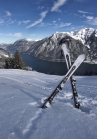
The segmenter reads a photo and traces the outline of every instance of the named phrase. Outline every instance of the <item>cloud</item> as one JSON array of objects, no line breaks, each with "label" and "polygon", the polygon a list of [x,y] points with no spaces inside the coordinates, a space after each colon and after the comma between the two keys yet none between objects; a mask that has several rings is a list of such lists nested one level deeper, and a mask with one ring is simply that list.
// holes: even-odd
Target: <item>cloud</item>
[{"label": "cloud", "polygon": [[43,10],[44,8],[44,6],[38,6],[37,9],[39,10]]},{"label": "cloud", "polygon": [[32,21],[28,20],[27,20],[22,22],[25,24],[26,24]]},{"label": "cloud", "polygon": [[60,7],[65,4],[67,0],[57,0],[57,3],[56,1],[51,9],[52,12],[57,11],[59,11],[59,7]]},{"label": "cloud", "polygon": [[16,20],[13,20],[11,16],[12,15],[9,11],[5,11],[2,13],[0,13],[0,25],[8,25],[12,24],[16,22]]},{"label": "cloud", "polygon": [[45,11],[40,14],[41,16],[41,18],[45,18],[45,17],[48,12],[49,11]]},{"label": "cloud", "polygon": [[84,14],[88,13],[89,12],[83,11],[78,10],[78,12]]},{"label": "cloud", "polygon": [[93,25],[97,25],[97,17],[92,16],[88,16],[84,15],[82,16],[87,19],[86,20],[85,22],[88,24]]},{"label": "cloud", "polygon": [[12,24],[16,22],[17,21],[10,18],[6,20],[5,21],[6,26],[7,25]]},{"label": "cloud", "polygon": [[8,25],[12,24],[16,22],[16,20],[12,20],[11,18],[4,17],[6,18],[1,18],[0,21],[0,25]]},{"label": "cloud", "polygon": [[3,25],[4,21],[1,17],[0,22],[1,25],[2,23]]},{"label": "cloud", "polygon": [[91,25],[96,25],[97,27],[97,17],[89,19],[85,22]]},{"label": "cloud", "polygon": [[68,30],[73,31],[74,30],[78,30],[84,28],[84,25],[80,26],[75,26],[73,25],[69,27]]},{"label": "cloud", "polygon": [[22,33],[13,33],[15,34],[10,33],[5,35],[9,36],[18,37],[22,37]]},{"label": "cloud", "polygon": [[4,12],[8,15],[6,16],[11,16],[12,14],[8,11]]},{"label": "cloud", "polygon": [[63,23],[62,21],[60,24],[58,20],[58,22],[56,21],[52,21],[52,23],[44,23],[42,22],[39,26],[39,27],[50,26],[51,26],[55,28],[60,28],[69,26],[73,23]]},{"label": "cloud", "polygon": [[56,23],[56,21],[53,21],[53,23]]},{"label": "cloud", "polygon": [[87,16],[85,17],[89,20],[93,20],[95,18],[92,16]]},{"label": "cloud", "polygon": [[47,11],[45,11],[40,14],[41,18],[35,21],[35,22],[25,28],[29,28],[35,26],[43,21],[43,19],[47,16],[45,15],[49,12]]},{"label": "cloud", "polygon": [[50,23],[44,23],[42,22],[39,26],[40,27],[44,27],[53,25]]},{"label": "cloud", "polygon": [[73,23],[66,23],[60,22],[62,23],[53,22],[53,26],[56,28],[60,28],[69,26]]},{"label": "cloud", "polygon": [[22,33],[18,32],[19,33],[7,33],[9,34],[0,33],[0,37],[2,34],[2,36],[6,36],[17,37],[22,37]]},{"label": "cloud", "polygon": [[72,24],[70,23],[61,23],[59,27],[62,28],[60,27],[70,26]]},{"label": "cloud", "polygon": [[20,21],[19,20],[18,25],[21,25],[22,21]]},{"label": "cloud", "polygon": [[26,21],[20,21],[19,20],[18,25],[21,25],[23,22],[23,24],[27,24],[32,21],[28,20],[24,20]]}]

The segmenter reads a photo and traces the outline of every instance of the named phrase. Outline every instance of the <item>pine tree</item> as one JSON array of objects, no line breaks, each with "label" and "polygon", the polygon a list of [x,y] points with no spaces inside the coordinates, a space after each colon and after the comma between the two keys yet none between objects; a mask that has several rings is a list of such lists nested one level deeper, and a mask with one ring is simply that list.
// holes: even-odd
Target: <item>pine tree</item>
[{"label": "pine tree", "polygon": [[5,68],[8,69],[9,69],[9,59],[5,59]]},{"label": "pine tree", "polygon": [[17,49],[14,55],[14,65],[15,63],[14,68],[17,69],[22,69],[26,66],[25,65],[22,58],[21,57]]}]

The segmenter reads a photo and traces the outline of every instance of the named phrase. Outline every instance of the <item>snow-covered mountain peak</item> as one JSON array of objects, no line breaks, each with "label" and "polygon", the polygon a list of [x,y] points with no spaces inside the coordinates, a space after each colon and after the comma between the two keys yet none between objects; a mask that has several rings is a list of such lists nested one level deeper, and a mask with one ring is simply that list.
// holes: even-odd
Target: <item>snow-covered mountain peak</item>
[{"label": "snow-covered mountain peak", "polygon": [[81,37],[86,36],[90,36],[94,31],[94,29],[92,28],[84,28],[82,29],[77,32],[76,31],[76,35],[79,35]]},{"label": "snow-covered mountain peak", "polygon": [[70,37],[70,33],[68,32],[57,32],[53,34],[52,37],[53,39],[57,39],[65,37],[63,36],[65,35],[69,35]]},{"label": "snow-covered mountain peak", "polygon": [[69,33],[77,39],[81,40],[83,44],[87,41],[85,40],[88,39],[95,30],[92,28],[83,28],[77,31],[71,31],[73,32]]},{"label": "snow-covered mountain peak", "polygon": [[33,40],[36,42],[42,40],[40,39],[35,39],[37,40]]},{"label": "snow-covered mountain peak", "polygon": [[24,41],[29,41],[29,39],[25,38],[21,39],[20,39],[15,42]]},{"label": "snow-covered mountain peak", "polygon": [[34,41],[32,39],[26,38],[24,39],[28,41]]},{"label": "snow-covered mountain peak", "polygon": [[97,37],[97,28],[95,31],[95,37]]},{"label": "snow-covered mountain peak", "polygon": [[[69,32],[57,32],[52,35],[53,40],[54,39],[57,39],[61,37],[64,37],[64,34],[66,34],[73,38],[77,40],[80,40],[84,45],[86,41],[91,35],[94,31],[97,32],[97,31],[94,30],[96,29],[90,28],[82,28],[82,29]],[[97,33],[94,34],[97,36]]]}]

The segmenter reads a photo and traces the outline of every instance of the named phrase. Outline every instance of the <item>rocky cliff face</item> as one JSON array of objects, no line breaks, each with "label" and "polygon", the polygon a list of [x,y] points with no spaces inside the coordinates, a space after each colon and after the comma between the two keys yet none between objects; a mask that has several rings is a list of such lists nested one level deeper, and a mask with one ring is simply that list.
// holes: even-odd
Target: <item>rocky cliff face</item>
[{"label": "rocky cliff face", "polygon": [[87,44],[89,48],[90,58],[91,56],[91,61],[97,61],[97,30],[94,30],[94,31],[88,39],[87,38],[86,44]]},{"label": "rocky cliff face", "polygon": [[30,41],[26,39],[22,39],[18,40],[7,48],[14,51],[15,50],[20,50],[18,51],[23,53],[27,51],[35,41]]},{"label": "rocky cliff face", "polygon": [[84,53],[86,55],[86,59],[89,59],[89,57],[87,49],[81,42],[81,41],[73,39],[73,38],[66,33],[57,33],[53,34],[53,35],[38,42],[34,43],[26,53],[33,55],[36,57],[48,60],[60,60],[65,59],[61,57],[61,49],[59,43],[62,38],[67,38],[72,40],[71,43],[70,47],[71,55],[71,59],[74,60],[76,59],[78,55]]}]

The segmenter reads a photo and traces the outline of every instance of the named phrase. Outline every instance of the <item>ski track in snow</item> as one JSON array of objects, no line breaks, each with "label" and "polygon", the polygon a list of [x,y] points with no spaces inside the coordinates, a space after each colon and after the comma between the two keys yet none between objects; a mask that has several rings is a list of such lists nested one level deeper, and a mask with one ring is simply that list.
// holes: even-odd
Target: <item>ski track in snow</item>
[{"label": "ski track in snow", "polygon": [[[23,131],[19,128],[18,127],[19,120],[13,131],[11,134],[11,139],[15,137],[14,136],[18,138],[19,139],[30,139],[30,138],[37,128],[38,121],[43,117],[41,116],[45,114],[45,111],[44,114],[42,109],[38,109],[40,110],[37,110],[32,118],[28,120],[28,122],[26,126],[23,130]],[[22,117],[22,115],[20,118],[20,122]],[[25,111],[22,113],[25,114]]]},{"label": "ski track in snow", "polygon": [[[23,84],[23,83],[27,85],[32,86],[38,87],[44,89],[50,90],[52,89],[47,87],[41,86],[34,84],[24,81],[16,79],[15,79],[8,77],[0,76],[0,77],[10,79],[8,80],[12,80],[20,83]],[[37,80],[36,78],[35,80]]]},{"label": "ski track in snow", "polygon": [[[35,113],[33,117],[29,119],[26,126],[23,130],[22,132],[21,127],[20,129],[19,126],[18,127],[19,123],[25,114],[26,111],[28,107],[28,105],[23,111],[21,116],[20,117],[19,121],[17,122],[13,130],[12,132],[11,130],[11,133],[8,139],[14,139],[14,136],[16,138],[17,136],[17,139],[30,139],[30,138],[37,128],[38,122],[40,119],[41,121],[42,116],[45,115],[45,109],[38,109]],[[37,102],[33,102],[31,103],[28,104],[32,106],[37,106]],[[44,96],[41,100],[42,104],[45,98]]]}]

